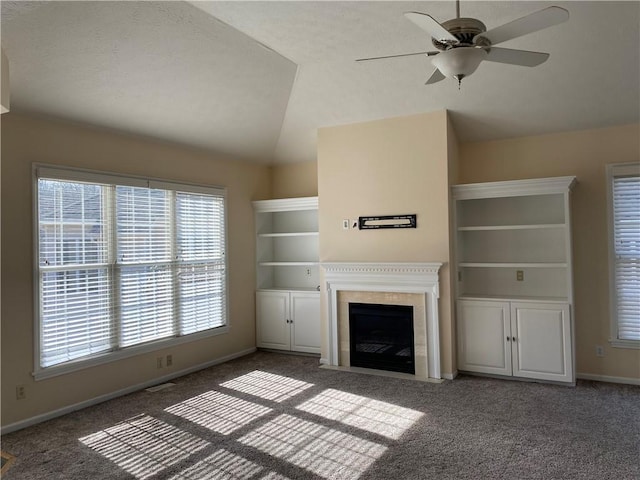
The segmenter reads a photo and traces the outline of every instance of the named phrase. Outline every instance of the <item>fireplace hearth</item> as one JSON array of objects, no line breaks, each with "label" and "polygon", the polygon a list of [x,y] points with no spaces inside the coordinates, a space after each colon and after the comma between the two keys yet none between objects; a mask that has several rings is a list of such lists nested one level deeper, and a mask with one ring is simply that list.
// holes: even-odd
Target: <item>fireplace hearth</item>
[{"label": "fireplace hearth", "polygon": [[351,366],[415,374],[415,362],[413,320],[413,307],[406,305],[395,305],[360,303],[349,303],[350,361]]}]

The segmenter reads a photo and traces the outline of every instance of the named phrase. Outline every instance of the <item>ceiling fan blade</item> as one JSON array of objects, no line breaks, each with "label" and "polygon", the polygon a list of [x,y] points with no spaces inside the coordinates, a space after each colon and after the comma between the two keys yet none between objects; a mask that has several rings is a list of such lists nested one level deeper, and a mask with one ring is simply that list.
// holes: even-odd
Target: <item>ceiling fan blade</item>
[{"label": "ceiling fan blade", "polygon": [[537,31],[550,27],[568,20],[569,16],[569,12],[562,8],[556,6],[552,6],[513,21],[480,34],[473,39],[475,44],[478,37],[483,37],[487,39],[494,45]]},{"label": "ceiling fan blade", "polygon": [[436,68],[433,72],[432,74],[425,84],[426,85],[432,84],[440,81],[446,78],[440,71],[440,70]]},{"label": "ceiling fan blade", "polygon": [[516,65],[532,67],[539,65],[547,60],[550,54],[546,53],[511,49],[491,47],[485,60],[495,62]]},{"label": "ceiling fan blade", "polygon": [[432,51],[424,51],[420,52],[401,54],[384,56],[365,58],[356,59],[357,62],[369,61],[374,60],[386,59],[402,57],[422,55],[428,56],[432,56],[437,54],[440,52]]},{"label": "ceiling fan blade", "polygon": [[414,23],[423,30],[427,32],[433,38],[444,43],[459,43],[458,39],[432,17],[426,14],[418,12],[405,12],[404,15],[406,18]]}]

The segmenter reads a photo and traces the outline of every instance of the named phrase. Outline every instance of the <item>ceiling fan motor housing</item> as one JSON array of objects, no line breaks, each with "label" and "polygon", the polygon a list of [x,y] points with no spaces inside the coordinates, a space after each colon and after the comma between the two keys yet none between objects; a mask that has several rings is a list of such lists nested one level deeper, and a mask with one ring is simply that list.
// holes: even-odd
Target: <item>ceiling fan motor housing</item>
[{"label": "ceiling fan motor housing", "polygon": [[490,46],[490,42],[482,37],[478,37],[474,43],[474,38],[480,34],[486,32],[486,26],[479,20],[472,18],[455,18],[442,23],[443,27],[459,40],[460,43],[455,44],[445,41],[440,41],[434,38],[432,40],[433,45],[439,50],[443,51],[458,46],[481,46],[486,47]]}]

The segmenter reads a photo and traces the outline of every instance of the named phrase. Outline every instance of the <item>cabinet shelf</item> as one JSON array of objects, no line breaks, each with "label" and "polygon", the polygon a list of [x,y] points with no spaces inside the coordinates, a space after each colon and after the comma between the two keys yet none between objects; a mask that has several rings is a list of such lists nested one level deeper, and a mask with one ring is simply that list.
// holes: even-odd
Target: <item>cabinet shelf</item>
[{"label": "cabinet shelf", "polygon": [[564,228],[566,224],[560,223],[550,223],[548,224],[531,224],[509,225],[490,225],[468,226],[459,226],[457,231],[489,231],[512,230],[525,230],[548,229],[553,229]]},{"label": "cabinet shelf", "polygon": [[511,263],[481,262],[459,262],[457,266],[468,268],[566,268],[568,263],[546,262],[535,262],[527,263],[515,262]]},{"label": "cabinet shelf", "polygon": [[477,300],[500,301],[512,302],[513,301],[519,301],[547,303],[567,303],[568,299],[565,297],[543,296],[512,295],[489,295],[468,293],[459,296],[459,300]]},{"label": "cabinet shelf", "polygon": [[273,287],[269,288],[259,289],[258,292],[270,292],[268,291],[277,292],[302,292],[306,293],[315,292],[319,292],[319,287],[300,287],[294,286],[290,287],[284,286],[282,287]]}]

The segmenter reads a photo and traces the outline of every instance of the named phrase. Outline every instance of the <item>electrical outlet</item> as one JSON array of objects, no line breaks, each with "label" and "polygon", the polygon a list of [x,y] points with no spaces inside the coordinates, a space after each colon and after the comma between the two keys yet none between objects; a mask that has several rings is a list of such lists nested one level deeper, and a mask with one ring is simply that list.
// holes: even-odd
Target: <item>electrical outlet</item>
[{"label": "electrical outlet", "polygon": [[307,277],[311,277],[311,270],[312,269],[308,268],[306,270],[306,275]]},{"label": "electrical outlet", "polygon": [[163,368],[163,357],[157,357],[157,369],[159,369]]},{"label": "electrical outlet", "polygon": [[517,270],[516,273],[516,280],[519,281],[523,281],[524,279],[524,271],[522,270]]},{"label": "electrical outlet", "polygon": [[596,345],[595,350],[596,348],[596,356],[599,357],[604,357],[605,355],[603,346],[599,345]]},{"label": "electrical outlet", "polygon": [[16,386],[16,398],[17,400],[21,400],[26,399],[26,387],[23,385],[20,385]]},{"label": "electrical outlet", "polygon": [[167,356],[166,354],[166,367],[171,367],[173,363],[172,358],[172,354],[168,354]]},{"label": "electrical outlet", "polygon": [[349,225],[350,223],[349,219],[343,219],[342,224],[342,226],[343,230],[347,230],[349,229]]}]

